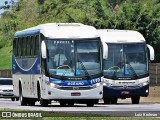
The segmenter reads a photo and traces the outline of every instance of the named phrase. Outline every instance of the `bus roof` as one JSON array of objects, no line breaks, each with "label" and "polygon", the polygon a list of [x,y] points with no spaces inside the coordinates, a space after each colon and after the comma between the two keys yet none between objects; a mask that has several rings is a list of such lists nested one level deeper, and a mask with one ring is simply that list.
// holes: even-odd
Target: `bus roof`
[{"label": "bus roof", "polygon": [[102,41],[104,42],[111,43],[137,43],[141,42],[139,43],[145,42],[145,37],[144,39],[143,35],[136,31],[128,30],[123,30],[107,29],[99,29],[98,32],[100,36]]},{"label": "bus roof", "polygon": [[97,30],[93,27],[92,26],[84,25],[80,23],[47,23],[45,24],[41,24],[37,26],[33,27],[20,31],[16,32],[14,36],[17,37],[28,35],[32,35],[38,33],[36,34],[41,33],[46,37],[55,39],[53,38],[92,38],[99,37],[98,34]]}]

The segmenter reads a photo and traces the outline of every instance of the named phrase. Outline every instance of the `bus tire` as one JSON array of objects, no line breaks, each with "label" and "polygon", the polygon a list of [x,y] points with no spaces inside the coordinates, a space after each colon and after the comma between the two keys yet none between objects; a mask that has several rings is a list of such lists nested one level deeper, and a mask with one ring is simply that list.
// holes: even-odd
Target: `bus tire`
[{"label": "bus tire", "polygon": [[35,101],[31,98],[29,99],[28,100],[28,105],[30,106],[34,106],[35,105]]},{"label": "bus tire", "polygon": [[110,104],[110,98],[103,98],[104,104]]},{"label": "bus tire", "polygon": [[39,82],[37,86],[38,90],[37,88],[38,94],[38,98],[40,102],[40,105],[43,107],[47,107],[48,105],[48,100],[43,99],[42,100],[40,87]]},{"label": "bus tire", "polygon": [[74,102],[70,101],[69,100],[68,105],[69,107],[73,107],[74,106]]},{"label": "bus tire", "polygon": [[118,98],[111,98],[111,104],[117,104]]},{"label": "bus tire", "polygon": [[139,104],[140,98],[140,96],[136,97],[133,97],[131,98],[132,102],[132,104]]},{"label": "bus tire", "polygon": [[87,107],[93,107],[94,106],[94,102],[88,102],[87,105]]},{"label": "bus tire", "polygon": [[48,105],[48,101],[44,99],[41,98],[40,101],[41,106],[43,107],[47,107]]},{"label": "bus tire", "polygon": [[59,101],[61,107],[66,107],[67,102],[62,100],[63,101]]},{"label": "bus tire", "polygon": [[11,101],[15,101],[15,98],[11,98]]},{"label": "bus tire", "polygon": [[20,83],[19,88],[19,94],[20,102],[21,106],[27,106],[27,98],[23,97],[22,92],[22,87]]},{"label": "bus tire", "polygon": [[16,97],[16,101],[19,101],[19,97]]}]

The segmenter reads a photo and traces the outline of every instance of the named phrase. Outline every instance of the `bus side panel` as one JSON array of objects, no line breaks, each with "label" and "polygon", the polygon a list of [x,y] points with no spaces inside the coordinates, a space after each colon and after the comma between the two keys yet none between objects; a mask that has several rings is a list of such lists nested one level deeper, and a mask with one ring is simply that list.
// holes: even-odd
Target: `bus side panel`
[{"label": "bus side panel", "polygon": [[[40,57],[36,58],[34,63],[30,69],[26,70],[25,70],[19,66],[18,62],[16,61],[14,56],[12,56],[12,69],[13,85],[13,90],[15,95],[18,96],[19,96],[19,86],[21,82],[22,87],[22,91],[23,97],[36,98],[37,96],[37,81],[40,76],[41,71],[40,64]],[[26,62],[30,63],[29,59],[26,59]]]},{"label": "bus side panel", "polygon": [[14,95],[19,96],[19,81],[18,76],[13,74],[12,76],[13,80],[13,91]]},{"label": "bus side panel", "polygon": [[14,90],[14,94],[19,96],[20,87],[20,83],[22,88],[22,93],[23,97],[29,97],[30,93],[31,93],[30,90],[29,79],[30,81],[30,75],[29,74],[25,75],[21,74],[13,74],[13,80]]}]

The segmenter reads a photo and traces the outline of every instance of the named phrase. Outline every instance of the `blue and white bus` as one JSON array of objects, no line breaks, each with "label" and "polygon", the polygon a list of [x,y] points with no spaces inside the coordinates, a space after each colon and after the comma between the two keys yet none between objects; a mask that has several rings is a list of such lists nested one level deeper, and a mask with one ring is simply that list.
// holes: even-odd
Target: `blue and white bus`
[{"label": "blue and white bus", "polygon": [[[75,102],[79,102],[87,104],[87,106],[92,106],[96,103],[101,99],[103,94],[102,61],[102,44],[99,36],[96,29],[94,27],[85,25],[78,23],[46,23],[48,24],[43,24],[17,32],[15,33],[13,43],[12,68],[13,77],[14,93],[15,95],[20,97],[20,101],[21,105],[35,105],[35,101],[40,101],[41,106],[48,106],[52,100],[59,101],[61,106],[73,106]],[[107,58],[107,54],[103,56]],[[106,48],[106,53],[108,53]]]},{"label": "blue and white bus", "polygon": [[99,32],[102,41],[106,43],[108,46],[108,58],[104,60],[103,66],[104,72],[104,84],[103,99],[105,104],[116,104],[119,97],[120,98],[122,99],[131,98],[132,102],[132,104],[138,104],[141,96],[143,97],[147,97],[149,93],[149,81],[150,83],[149,74],[149,64],[148,64],[150,60],[154,60],[154,50],[151,46],[146,44],[145,38],[138,32],[137,31],[123,30],[112,30],[102,29],[97,31]]}]

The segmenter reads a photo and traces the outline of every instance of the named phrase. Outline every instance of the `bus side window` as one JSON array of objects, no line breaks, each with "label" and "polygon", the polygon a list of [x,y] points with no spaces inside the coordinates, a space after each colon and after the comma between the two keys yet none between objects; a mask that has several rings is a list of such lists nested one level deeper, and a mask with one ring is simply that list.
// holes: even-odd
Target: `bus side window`
[{"label": "bus side window", "polygon": [[27,40],[26,42],[27,38],[25,37],[24,36],[23,43],[23,47],[24,51],[23,49],[23,54],[26,58],[26,54],[27,48],[26,47],[27,43],[26,45]]},{"label": "bus side window", "polygon": [[17,38],[17,44],[16,42],[17,46],[17,57],[19,57],[19,38]]},{"label": "bus side window", "polygon": [[18,49],[19,51],[18,41],[19,41],[17,37],[16,44],[16,57],[18,57]]},{"label": "bus side window", "polygon": [[24,54],[24,37],[22,37],[21,42],[21,55],[23,58]]},{"label": "bus side window", "polygon": [[30,36],[28,36],[27,39],[27,56],[30,56]]},{"label": "bus side window", "polygon": [[29,56],[33,56],[31,55],[32,45],[32,36],[30,36],[29,39]]},{"label": "bus side window", "polygon": [[34,54],[34,36],[31,36],[30,43],[30,56],[32,56],[33,58]]},{"label": "bus side window", "polygon": [[35,42],[35,53],[33,54],[38,55],[39,47],[39,42],[38,35],[36,35]]},{"label": "bus side window", "polygon": [[22,54],[23,50],[23,40],[22,42],[23,38],[21,38],[20,41],[20,57],[22,57],[23,53]]},{"label": "bus side window", "polygon": [[17,42],[17,38],[14,38],[13,43],[13,52],[16,58],[17,54],[16,46],[17,44],[16,45]]},{"label": "bus side window", "polygon": [[32,40],[33,42],[32,41],[33,47],[32,51],[33,50],[32,52],[34,52],[32,54],[34,55],[32,56],[37,56],[36,52],[37,50],[36,45],[36,41],[38,41],[37,36],[38,35],[34,36]]},{"label": "bus side window", "polygon": [[19,39],[18,37],[18,57],[21,57],[21,42],[22,42],[20,37]]},{"label": "bus side window", "polygon": [[32,43],[32,56],[35,56],[35,48],[36,50],[35,45],[35,36],[33,36]]}]

